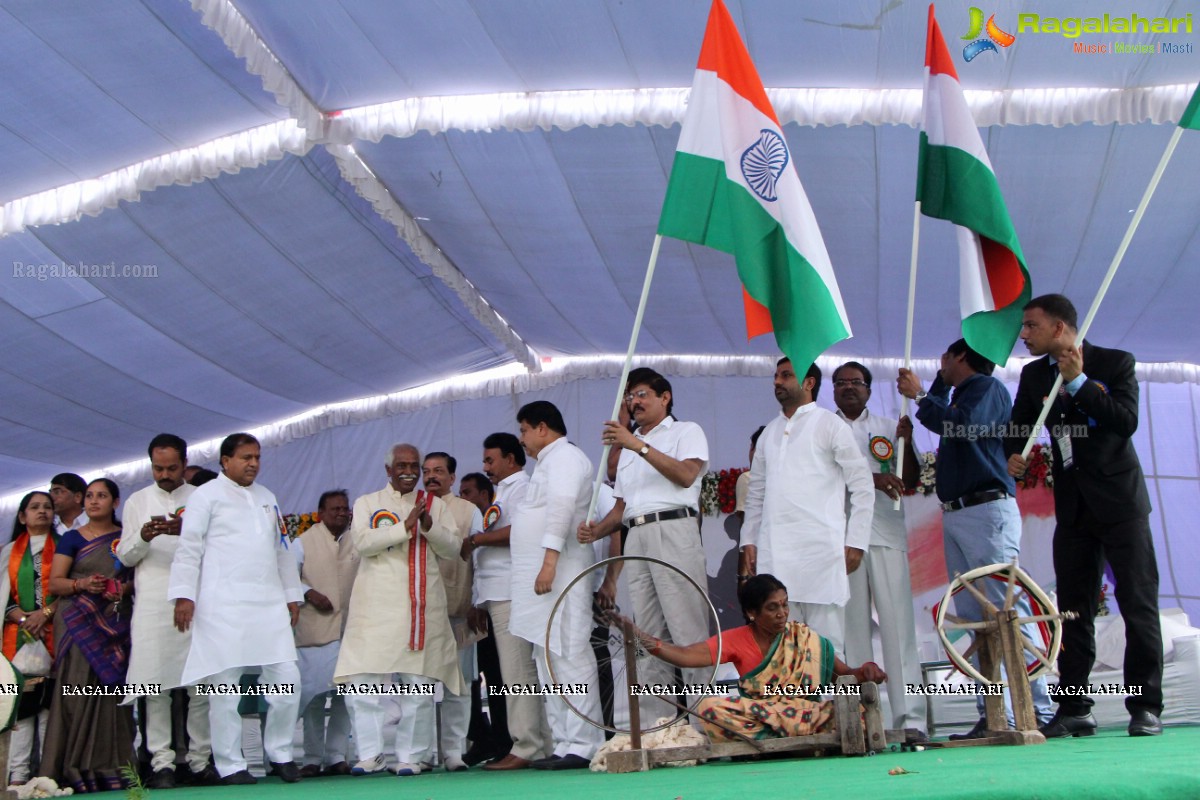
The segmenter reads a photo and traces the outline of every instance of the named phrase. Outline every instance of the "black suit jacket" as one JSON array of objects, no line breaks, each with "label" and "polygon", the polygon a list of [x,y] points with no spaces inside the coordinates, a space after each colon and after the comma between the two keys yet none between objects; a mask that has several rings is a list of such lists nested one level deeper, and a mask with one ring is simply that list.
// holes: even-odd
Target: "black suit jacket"
[{"label": "black suit jacket", "polygon": [[[1075,395],[1059,396],[1045,421],[1053,439],[1056,426],[1068,425],[1073,433],[1086,431],[1086,435],[1071,435],[1074,467],[1063,470],[1062,457],[1055,437],[1053,474],[1057,521],[1066,524],[1076,523],[1080,503],[1085,504],[1096,518],[1106,523],[1122,522],[1149,514],[1151,508],[1143,472],[1131,439],[1138,426],[1139,388],[1135,375],[1135,358],[1126,351],[1096,347],[1083,342],[1083,371],[1087,379]],[[1024,366],[1014,404],[1012,423],[1018,434],[1007,439],[1006,448],[1010,454],[1020,452],[1057,374],[1047,356]]]}]

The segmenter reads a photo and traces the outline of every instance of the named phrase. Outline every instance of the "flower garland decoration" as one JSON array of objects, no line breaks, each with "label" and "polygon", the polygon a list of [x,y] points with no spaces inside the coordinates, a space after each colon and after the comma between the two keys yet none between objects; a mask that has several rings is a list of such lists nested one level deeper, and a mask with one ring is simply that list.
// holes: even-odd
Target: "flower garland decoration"
[{"label": "flower garland decoration", "polygon": [[1052,471],[1053,459],[1053,449],[1048,445],[1037,443],[1031,449],[1024,476],[1016,482],[1018,487],[1029,489],[1036,488],[1040,482],[1047,488],[1053,488],[1053,475]]},{"label": "flower garland decoration", "polygon": [[918,457],[918,463],[919,471],[916,488],[904,490],[904,495],[919,495],[927,496],[936,493],[936,451],[934,452],[919,452]]},{"label": "flower garland decoration", "polygon": [[319,512],[312,512],[310,513],[296,514],[294,513],[283,516],[284,521],[288,538],[292,540],[320,521]]},{"label": "flower garland decoration", "polygon": [[748,468],[731,468],[718,471],[710,471],[705,474],[701,484],[700,507],[701,514],[705,516],[715,516],[733,513],[736,507],[736,485],[740,475],[749,471]]},{"label": "flower garland decoration", "polygon": [[701,483],[701,489],[699,502],[700,506],[700,513],[704,516],[718,516],[720,509],[718,494],[719,477],[715,471],[708,471],[703,477]]}]

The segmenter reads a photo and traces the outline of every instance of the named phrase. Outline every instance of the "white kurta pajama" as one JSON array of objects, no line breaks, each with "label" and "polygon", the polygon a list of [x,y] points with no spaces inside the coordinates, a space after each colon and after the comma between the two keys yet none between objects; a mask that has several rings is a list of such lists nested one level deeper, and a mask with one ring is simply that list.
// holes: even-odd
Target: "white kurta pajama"
[{"label": "white kurta pajama", "polygon": [[[534,655],[541,685],[552,683],[545,659],[554,658],[555,681],[565,685],[586,684],[588,694],[572,696],[572,703],[594,721],[602,719],[597,682],[597,664],[589,641],[592,627],[592,583],[578,583],[560,606],[547,642],[547,626],[552,608],[566,586],[575,576],[595,563],[595,552],[592,545],[578,543],[576,529],[585,519],[591,495],[592,464],[583,452],[563,436],[541,449],[523,501],[515,510],[510,539],[512,566],[512,612],[509,626],[512,633],[534,644]],[[560,696],[546,697],[546,712],[554,742],[553,755],[591,758],[603,742],[603,732],[570,710]],[[533,589],[547,549],[560,553],[550,593],[538,596]]]},{"label": "white kurta pajama", "polygon": [[[921,677],[907,551],[907,532],[903,504],[897,509],[888,493],[876,489],[870,543],[859,569],[849,576],[851,593],[845,612],[845,643],[847,663],[856,666],[874,659],[871,623],[873,606],[878,617],[884,670],[890,675],[888,694],[893,729],[926,729],[924,700],[919,694],[908,695],[902,689],[905,685],[920,683]],[[897,420],[875,415],[864,409],[857,420],[849,420],[840,411],[836,412],[849,426],[873,474],[882,474],[884,465],[870,453],[870,439],[881,435],[894,445]],[[888,465],[888,471],[894,474],[897,460],[894,454]]]},{"label": "white kurta pajama", "polygon": [[[804,622],[832,642],[839,656],[844,656],[844,608],[850,594],[845,565],[845,547],[868,550],[874,504],[874,486],[865,457],[845,423],[831,412],[809,402],[796,410],[790,418],[780,414],[771,421],[760,436],[752,466],[740,546],[758,545],[757,573],[774,575],[787,587],[792,618]],[[846,492],[849,496],[850,514],[846,514]]]},{"label": "white kurta pajama", "polygon": [[[193,599],[192,643],[182,674],[182,683],[236,684],[247,667],[262,666],[262,684],[292,684],[295,692],[266,695],[269,711],[264,732],[264,749],[271,762],[291,762],[291,744],[298,714],[299,671],[287,603],[303,601],[294,559],[281,535],[281,518],[274,494],[256,483],[244,488],[223,474],[198,489],[189,497],[178,547],[171,568],[167,599]],[[215,694],[208,699],[213,755],[218,773],[224,777],[247,768],[241,752],[241,719],[238,713],[239,695]]]},{"label": "white kurta pajama", "polygon": [[[511,579],[512,563],[510,547],[479,546],[473,554],[474,566],[473,595],[475,605],[485,608],[490,616],[503,683],[510,685],[535,685],[539,679],[532,644],[509,630],[512,607]],[[512,741],[511,754],[526,760],[535,760],[547,756],[553,747],[544,705],[538,697],[521,694],[504,697],[509,735]],[[529,473],[518,471],[500,481],[496,486],[495,503],[502,513],[488,530],[499,530],[512,525],[516,509],[523,504],[529,481]]]},{"label": "white kurta pajama", "polygon": [[[350,720],[344,697],[334,692],[333,678],[347,617],[350,597],[360,558],[348,532],[336,539],[323,523],[316,523],[293,541],[291,548],[296,559],[303,591],[314,590],[326,596],[332,606],[330,612],[322,612],[306,602],[301,608],[297,625],[294,631],[301,677],[300,712],[303,719],[304,765],[328,766],[347,761]],[[327,727],[325,708],[327,697],[330,705]]]},{"label": "white kurta pajama", "polygon": [[[169,493],[152,484],[130,495],[121,508],[124,530],[117,547],[117,555],[122,564],[134,569],[134,604],[131,622],[131,650],[127,680],[131,684],[161,684],[162,694],[146,697],[146,746],[151,755],[152,770],[174,769],[175,753],[172,748],[171,689],[183,685],[182,674],[191,644],[191,632],[179,632],[174,625],[174,604],[168,599],[171,565],[180,541],[180,536],[158,535],[148,542],[141,535],[142,526],[154,516],[179,517],[184,515],[186,503],[197,488],[185,483]],[[194,685],[188,687],[189,696],[187,722],[189,745],[187,762],[194,775],[207,766],[211,750],[208,697],[197,694]]]},{"label": "white kurta pajama", "polygon": [[[399,683],[414,685],[443,681],[446,692],[460,695],[468,693],[458,666],[457,650],[447,614],[446,598],[435,557],[451,557],[459,552],[459,542],[445,504],[435,497],[430,510],[433,526],[420,534],[424,548],[412,549],[413,539],[403,524],[414,507],[416,491],[402,495],[390,486],[355,500],[350,534],[362,559],[350,601],[350,613],[335,673],[336,683],[387,683],[395,672]],[[402,716],[396,731],[396,756],[401,763],[416,764],[431,762],[435,749],[433,695],[405,695],[401,697]],[[356,694],[348,696],[359,759],[368,760],[383,753],[382,731],[384,722],[383,699],[380,695]],[[414,592],[410,592],[410,566],[417,579]]]}]

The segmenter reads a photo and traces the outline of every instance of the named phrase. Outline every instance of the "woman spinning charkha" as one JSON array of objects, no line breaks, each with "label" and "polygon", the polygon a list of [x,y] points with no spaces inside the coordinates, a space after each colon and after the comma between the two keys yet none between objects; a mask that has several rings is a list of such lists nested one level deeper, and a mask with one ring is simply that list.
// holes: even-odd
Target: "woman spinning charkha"
[{"label": "woman spinning charkha", "polygon": [[88,484],[84,502],[89,523],[62,535],[52,561],[49,589],[60,601],[55,627],[55,669],[60,689],[53,698],[40,773],[79,793],[122,788],[121,768],[132,763],[134,733],[131,707],[119,705],[123,697],[115,695],[96,696],[88,693],[88,687],[124,685],[129,652],[130,583],[121,581],[128,574],[113,554],[122,530],[115,514],[119,499],[118,487],[109,479],[99,479]]},{"label": "woman spinning charkha", "polygon": [[[747,625],[721,633],[721,663],[733,663],[739,672],[740,698],[716,697],[702,699],[697,710],[708,737],[714,741],[802,736],[833,729],[833,702],[803,696],[808,689],[831,684],[837,676],[852,675],[861,683],[886,681],[886,674],[872,661],[853,670],[835,656],[832,644],[802,623],[788,620],[788,590],[775,577],[765,574],[752,577],[739,588],[739,599]],[[673,665],[686,668],[712,666],[716,657],[718,637],[685,646],[673,645],[638,633],[649,653]]]}]

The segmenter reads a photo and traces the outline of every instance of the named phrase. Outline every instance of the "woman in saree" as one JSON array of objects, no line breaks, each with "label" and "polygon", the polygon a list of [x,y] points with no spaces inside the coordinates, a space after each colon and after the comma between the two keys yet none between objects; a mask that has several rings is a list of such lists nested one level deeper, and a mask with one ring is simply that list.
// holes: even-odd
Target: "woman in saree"
[{"label": "woman in saree", "polygon": [[[53,616],[56,609],[55,598],[49,590],[50,567],[58,537],[54,529],[54,510],[52,497],[46,492],[34,491],[24,496],[20,502],[11,540],[0,552],[0,596],[5,604],[2,645],[4,656],[11,662],[21,648],[40,641],[49,654],[53,654]],[[53,682],[47,678],[31,690],[28,684],[21,698],[11,737],[8,765],[9,784],[24,784],[30,777],[35,742],[44,738],[48,717],[49,702],[53,694]]]},{"label": "woman in saree", "polygon": [[[746,737],[758,739],[808,735],[833,729],[833,702],[804,696],[810,688],[830,685],[838,676],[853,675],[860,682],[885,682],[886,674],[872,661],[853,669],[836,657],[831,643],[802,623],[789,620],[787,589],[775,577],[765,574],[749,578],[739,590],[739,601],[748,624],[721,633],[721,663],[733,663],[739,673],[740,698],[710,697],[702,699],[697,711],[706,733],[712,741],[736,741]],[[653,655],[678,667],[693,668],[712,666],[717,655],[717,637],[686,646],[670,644],[653,637],[641,637],[644,646]]]},{"label": "woman in saree", "polygon": [[129,624],[131,613],[128,574],[113,555],[122,530],[115,514],[120,499],[117,484],[103,477],[87,485],[84,503],[89,523],[62,535],[53,558],[49,588],[61,604],[56,619],[55,672],[60,689],[53,698],[40,773],[79,793],[123,788],[121,770],[132,763],[134,729],[131,706],[121,706],[122,695],[90,695],[86,687],[124,685],[130,645]]}]

